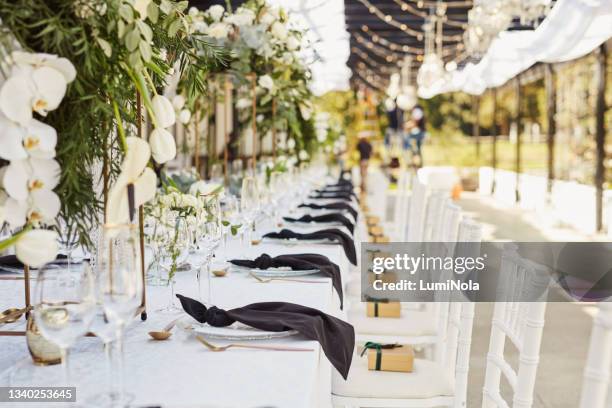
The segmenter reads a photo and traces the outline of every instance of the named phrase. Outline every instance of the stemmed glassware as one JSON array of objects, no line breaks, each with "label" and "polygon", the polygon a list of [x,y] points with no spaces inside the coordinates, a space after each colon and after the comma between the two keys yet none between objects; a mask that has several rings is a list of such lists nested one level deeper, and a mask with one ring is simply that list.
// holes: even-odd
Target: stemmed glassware
[{"label": "stemmed glassware", "polygon": [[68,351],[78,338],[86,334],[94,316],[95,306],[94,278],[88,263],[84,263],[78,268],[67,268],[66,265],[50,263],[40,269],[37,278],[34,299],[34,319],[42,335],[48,340],[58,346],[61,352],[61,361],[63,368],[64,382],[65,386],[71,386]]},{"label": "stemmed glassware", "polygon": [[99,265],[96,282],[97,288],[96,292],[101,303],[105,318],[115,329],[115,347],[117,368],[113,374],[117,379],[117,388],[116,395],[117,401],[124,401],[128,399],[124,391],[124,366],[123,337],[125,328],[135,316],[141,304],[143,295],[143,280],[140,271],[140,258],[138,232],[135,224],[119,224],[117,225],[105,225],[98,259]]},{"label": "stemmed glassware", "polygon": [[158,311],[166,313],[173,313],[182,311],[182,309],[176,305],[174,293],[175,275],[177,268],[185,263],[188,259],[191,240],[192,239],[190,229],[185,219],[181,217],[176,217],[170,216],[164,221],[163,230],[160,237],[161,242],[160,249],[161,249],[159,263],[162,268],[167,272],[167,284],[170,288],[170,296],[168,306]]},{"label": "stemmed glassware", "polygon": [[242,215],[245,222],[244,230],[247,238],[247,242],[251,243],[251,233],[255,228],[255,220],[260,208],[260,199],[257,181],[254,177],[245,177],[243,181],[241,192],[241,205]]}]

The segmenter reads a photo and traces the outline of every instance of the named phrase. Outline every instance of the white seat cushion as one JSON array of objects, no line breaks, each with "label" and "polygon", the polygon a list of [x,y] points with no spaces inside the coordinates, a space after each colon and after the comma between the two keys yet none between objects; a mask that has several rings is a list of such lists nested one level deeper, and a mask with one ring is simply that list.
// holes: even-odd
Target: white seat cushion
[{"label": "white seat cushion", "polygon": [[454,396],[454,381],[440,365],[431,361],[419,359],[415,359],[412,373],[375,371],[368,370],[366,356],[362,357],[354,355],[349,374],[346,382],[335,369],[333,374],[332,393],[339,396],[362,398],[389,398],[420,399],[441,396]]},{"label": "white seat cushion", "polygon": [[364,309],[360,308],[355,308],[348,311],[348,320],[355,328],[356,333],[361,334],[391,335],[406,336],[430,336],[436,334],[436,320],[432,313],[428,311],[402,310],[401,318],[367,317]]}]

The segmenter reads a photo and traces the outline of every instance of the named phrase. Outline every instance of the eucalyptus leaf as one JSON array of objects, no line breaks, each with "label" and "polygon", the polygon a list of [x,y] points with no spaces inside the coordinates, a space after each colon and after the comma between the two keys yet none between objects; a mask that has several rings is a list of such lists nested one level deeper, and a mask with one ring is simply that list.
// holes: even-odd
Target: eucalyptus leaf
[{"label": "eucalyptus leaf", "polygon": [[150,27],[145,22],[141,20],[137,20],[136,24],[138,27],[142,35],[147,42],[151,42],[153,38],[153,33]]},{"label": "eucalyptus leaf", "polygon": [[133,9],[129,4],[125,3],[123,3],[119,8],[119,13],[120,15],[126,22],[131,23],[134,19],[134,14]]},{"label": "eucalyptus leaf", "polygon": [[122,39],[126,32],[126,25],[123,20],[119,20],[117,24],[117,30],[118,38]]},{"label": "eucalyptus leaf", "polygon": [[159,10],[158,5],[154,2],[153,1],[148,5],[147,10],[147,15],[149,19],[153,24],[157,24],[157,23],[159,16]]},{"label": "eucalyptus leaf", "polygon": [[141,40],[140,33],[138,29],[138,27],[134,27],[126,36],[126,45],[127,49],[131,52],[137,49]]},{"label": "eucalyptus leaf", "polygon": [[141,66],[142,68],[142,62],[140,54],[138,51],[134,51],[129,55],[128,60],[128,61],[130,65],[133,69],[140,69]]},{"label": "eucalyptus leaf", "polygon": [[150,61],[152,56],[152,52],[151,47],[149,43],[145,41],[141,41],[139,45],[139,48],[141,56],[145,63]]},{"label": "eucalyptus leaf", "polygon": [[173,7],[172,3],[168,0],[161,0],[161,2],[159,8],[164,14],[168,14],[172,11]]},{"label": "eucalyptus leaf", "polygon": [[100,46],[106,56],[109,58],[112,56],[112,47],[109,42],[97,36],[96,40]]},{"label": "eucalyptus leaf", "polygon": [[182,23],[181,19],[175,19],[170,25],[168,29],[168,36],[171,37],[175,37],[178,31],[181,27]]}]

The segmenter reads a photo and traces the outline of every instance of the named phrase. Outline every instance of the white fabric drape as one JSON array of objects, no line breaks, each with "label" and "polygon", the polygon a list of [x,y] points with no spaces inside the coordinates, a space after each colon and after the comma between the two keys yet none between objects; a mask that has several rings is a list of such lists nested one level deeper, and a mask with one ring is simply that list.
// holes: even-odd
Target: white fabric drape
[{"label": "white fabric drape", "polygon": [[418,95],[423,98],[429,98],[442,93],[460,91],[476,95],[482,94],[486,89],[502,85],[537,62],[555,63],[568,61],[586,55],[612,36],[612,0],[558,0],[549,14],[536,30],[526,31],[502,32],[492,43],[488,51],[478,64],[467,64],[465,68],[448,75],[427,88],[421,87]]}]

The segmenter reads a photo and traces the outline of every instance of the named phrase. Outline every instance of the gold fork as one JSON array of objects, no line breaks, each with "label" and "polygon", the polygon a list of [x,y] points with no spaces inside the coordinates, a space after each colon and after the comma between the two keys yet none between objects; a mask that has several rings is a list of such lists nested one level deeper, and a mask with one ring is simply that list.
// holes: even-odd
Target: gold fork
[{"label": "gold fork", "polygon": [[326,283],[325,281],[309,280],[298,279],[290,278],[263,278],[258,276],[252,272],[249,272],[249,275],[256,279],[258,282],[263,283],[268,283],[275,280],[280,281],[296,282],[305,283]]},{"label": "gold fork", "polygon": [[314,351],[313,349],[303,348],[299,348],[279,346],[250,345],[242,344],[231,344],[223,346],[218,346],[208,342],[202,336],[196,335],[196,339],[205,346],[205,347],[214,352],[220,352],[225,351],[230,348],[239,348],[256,349],[276,351]]}]

